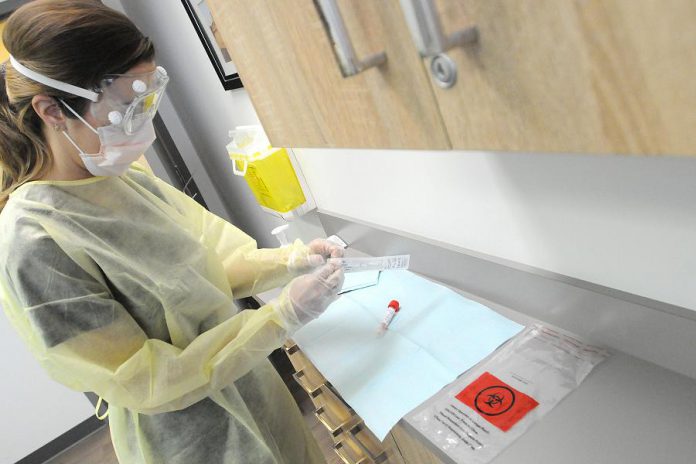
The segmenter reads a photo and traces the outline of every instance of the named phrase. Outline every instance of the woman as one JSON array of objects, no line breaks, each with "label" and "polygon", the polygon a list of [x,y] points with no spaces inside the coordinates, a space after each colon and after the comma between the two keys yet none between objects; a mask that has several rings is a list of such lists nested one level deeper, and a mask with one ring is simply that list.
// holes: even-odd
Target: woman
[{"label": "woman", "polygon": [[[342,250],[321,239],[276,250],[259,250],[249,236],[199,206],[196,202],[130,164],[155,140],[151,120],[168,79],[165,71],[155,65],[153,44],[125,17],[92,0],[37,0],[18,9],[8,20],[2,37],[12,59],[4,66],[0,95],[0,157],[2,180],[0,196],[0,302],[10,320],[45,369],[56,380],[76,390],[95,392],[109,402],[111,436],[119,461],[124,464],[151,463],[183,464],[278,463],[296,464],[324,462],[287,389],[266,358],[295,330],[318,315],[335,299],[343,279],[342,270],[323,263],[327,257],[342,255]],[[280,297],[258,311],[237,311],[232,300],[289,283]]]}]

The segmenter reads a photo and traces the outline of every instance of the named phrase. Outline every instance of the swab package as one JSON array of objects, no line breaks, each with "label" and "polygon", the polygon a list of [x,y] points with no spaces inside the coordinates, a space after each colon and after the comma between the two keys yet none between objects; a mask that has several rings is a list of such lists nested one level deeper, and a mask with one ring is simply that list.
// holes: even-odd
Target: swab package
[{"label": "swab package", "polygon": [[535,325],[526,328],[487,359],[478,364],[406,416],[406,422],[429,440],[442,453],[457,463],[484,464],[490,461],[538,421],[581,383],[594,367],[610,355],[605,349],[590,345],[569,334],[540,325]]},{"label": "swab package", "polygon": [[403,270],[408,269],[410,261],[410,255],[398,255],[394,256],[372,257],[362,257],[330,258],[327,262],[341,266],[346,273],[372,271]]}]

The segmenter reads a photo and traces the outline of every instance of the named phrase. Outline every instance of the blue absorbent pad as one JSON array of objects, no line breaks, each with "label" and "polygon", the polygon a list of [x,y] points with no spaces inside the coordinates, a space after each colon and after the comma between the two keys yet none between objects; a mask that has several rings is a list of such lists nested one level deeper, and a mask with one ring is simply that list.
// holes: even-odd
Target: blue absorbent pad
[{"label": "blue absorbent pad", "polygon": [[[294,339],[303,351],[379,439],[383,440],[394,425],[405,415],[494,351],[500,345],[521,331],[523,327],[481,304],[468,299],[451,290],[420,277],[409,271],[381,272],[378,285],[353,291],[342,296],[318,319],[310,323],[295,334]],[[380,336],[379,327],[390,301],[399,300],[401,309],[394,318],[386,333]]]}]

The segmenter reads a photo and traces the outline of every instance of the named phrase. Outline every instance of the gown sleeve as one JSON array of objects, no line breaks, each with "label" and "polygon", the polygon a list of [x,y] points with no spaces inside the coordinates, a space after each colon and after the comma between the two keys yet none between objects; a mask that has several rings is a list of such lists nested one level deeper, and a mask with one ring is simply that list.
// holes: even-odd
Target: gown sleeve
[{"label": "gown sleeve", "polygon": [[[112,297],[108,288],[82,266],[73,261],[47,233],[34,232],[24,247],[25,253],[12,253],[0,275],[0,301],[11,322],[43,366],[54,379],[75,390],[94,392],[113,404],[142,413],[151,414],[183,409],[220,390],[242,376],[284,342],[289,330],[279,312],[288,310],[289,301],[285,295],[256,311],[242,311],[215,327],[201,334],[183,349],[158,339],[150,339],[122,305]],[[238,242],[243,251],[237,257],[248,253],[250,245],[243,246],[241,236],[233,230],[230,239]],[[249,271],[252,279],[259,274]],[[249,283],[239,283],[249,288]]]},{"label": "gown sleeve", "polygon": [[159,188],[176,207],[191,222],[193,230],[200,234],[199,240],[216,251],[222,262],[235,299],[245,297],[283,286],[300,273],[302,265],[292,265],[306,262],[310,253],[309,248],[299,240],[288,246],[280,248],[259,249],[255,240],[238,228],[206,209],[197,202],[178,190],[158,179],[154,178]]}]

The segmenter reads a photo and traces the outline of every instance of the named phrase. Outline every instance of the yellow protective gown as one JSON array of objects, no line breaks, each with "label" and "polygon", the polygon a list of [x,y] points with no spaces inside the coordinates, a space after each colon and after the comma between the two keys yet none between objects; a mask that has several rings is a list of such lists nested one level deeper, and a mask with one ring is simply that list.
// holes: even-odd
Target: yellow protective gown
[{"label": "yellow protective gown", "polygon": [[42,181],[27,183],[15,191],[0,215],[0,301],[11,322],[41,364],[54,379],[75,390],[95,392],[109,402],[111,436],[119,461],[124,464],[277,464],[325,463],[291,396],[266,356],[280,346],[294,327],[278,311],[289,302],[285,296],[257,310],[238,311],[232,300],[288,283],[292,276],[287,267],[290,254],[309,253],[299,242],[288,248],[259,250],[251,238],[167,184],[136,168],[120,177],[97,177],[79,181]]}]

